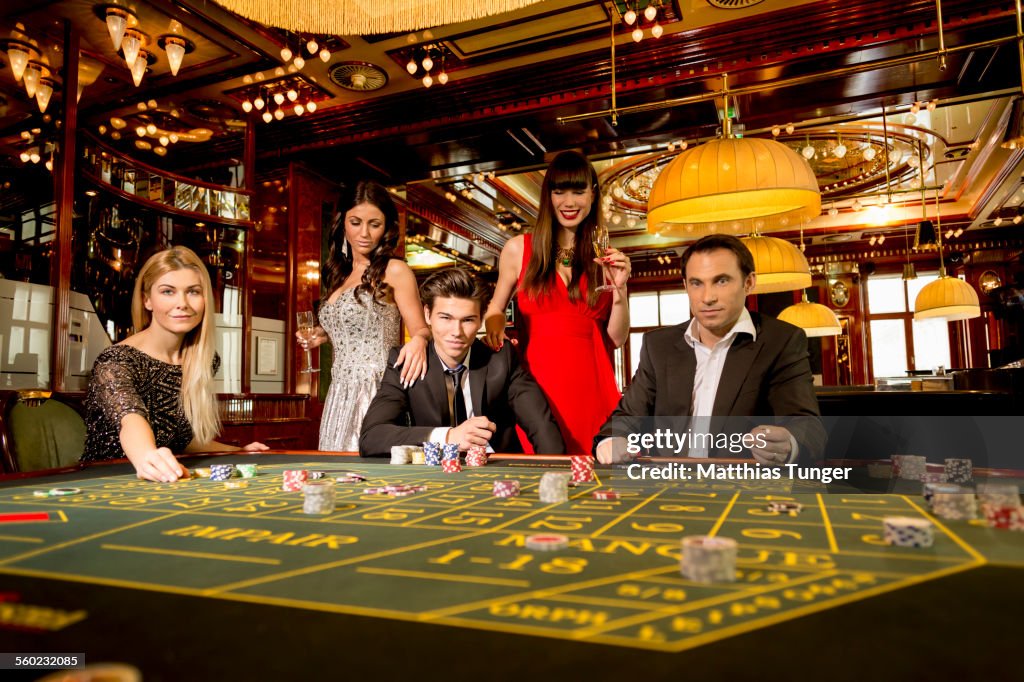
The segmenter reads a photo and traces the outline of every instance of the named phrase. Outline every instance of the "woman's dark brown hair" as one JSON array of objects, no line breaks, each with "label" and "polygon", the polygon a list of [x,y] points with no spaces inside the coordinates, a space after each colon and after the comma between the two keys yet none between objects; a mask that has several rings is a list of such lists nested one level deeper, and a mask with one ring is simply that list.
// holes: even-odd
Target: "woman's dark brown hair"
[{"label": "woman's dark brown hair", "polygon": [[[523,287],[530,296],[535,298],[546,294],[555,283],[559,246],[556,235],[560,227],[552,205],[551,194],[553,190],[583,190],[590,187],[594,195],[590,212],[576,228],[573,255],[571,263],[572,273],[568,287],[570,301],[576,301],[586,298],[588,305],[595,306],[598,295],[594,288],[602,283],[600,267],[593,261],[594,255],[591,246],[598,219],[599,186],[596,170],[580,152],[566,151],[557,155],[547,169],[541,191],[540,205],[537,221],[532,233],[532,249],[523,280]],[[587,276],[588,288],[586,292],[581,291],[581,277],[584,272]]]},{"label": "woman's dark brown hair", "polygon": [[385,230],[378,244],[369,255],[370,262],[354,292],[357,300],[361,300],[361,294],[370,294],[375,302],[384,305],[393,300],[392,287],[384,282],[385,272],[399,241],[399,230],[397,209],[388,191],[378,183],[370,181],[360,181],[342,195],[332,227],[329,256],[325,265],[323,277],[325,291],[328,296],[341,286],[353,269],[351,249],[345,238],[345,214],[353,208],[365,203],[375,206],[384,214]]}]

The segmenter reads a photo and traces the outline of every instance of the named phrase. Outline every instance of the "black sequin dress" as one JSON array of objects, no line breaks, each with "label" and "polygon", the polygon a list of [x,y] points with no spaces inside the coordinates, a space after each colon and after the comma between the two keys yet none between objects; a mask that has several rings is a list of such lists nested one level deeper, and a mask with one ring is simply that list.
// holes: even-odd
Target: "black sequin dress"
[{"label": "black sequin dress", "polygon": [[[182,409],[180,398],[182,375],[182,366],[162,362],[133,347],[121,344],[112,346],[103,351],[95,361],[85,402],[87,433],[85,448],[80,461],[87,462],[125,457],[120,441],[120,427],[122,418],[132,412],[146,419],[153,431],[157,447],[166,447],[177,453],[183,452],[193,438],[193,431]],[[219,357],[214,357],[214,373],[219,368]]]}]

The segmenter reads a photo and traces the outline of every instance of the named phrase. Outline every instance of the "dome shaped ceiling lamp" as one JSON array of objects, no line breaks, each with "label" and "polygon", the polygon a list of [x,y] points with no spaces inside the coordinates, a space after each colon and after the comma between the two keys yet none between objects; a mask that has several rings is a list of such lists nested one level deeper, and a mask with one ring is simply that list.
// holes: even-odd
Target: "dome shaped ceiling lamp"
[{"label": "dome shaped ceiling lamp", "polygon": [[837,316],[829,307],[820,304],[809,302],[806,291],[803,291],[801,302],[787,307],[778,314],[778,319],[802,328],[808,337],[837,336],[841,333],[841,326]]},{"label": "dome shaped ceiling lamp", "polygon": [[395,0],[385,3],[371,3],[358,0],[305,0],[301,3],[283,2],[276,0],[218,0],[218,4],[242,16],[260,23],[297,32],[341,36],[410,32],[425,28],[452,24],[517,10],[539,2],[539,0],[494,0],[484,3],[473,0]]},{"label": "dome shaped ceiling lamp", "polygon": [[803,289],[811,285],[811,278],[809,264],[801,251],[793,244],[782,239],[755,234],[741,240],[752,253],[755,265],[756,281],[752,294],[771,293]]},{"label": "dome shaped ceiling lamp", "polygon": [[923,287],[916,297],[914,308],[914,320],[940,318],[949,321],[972,319],[981,315],[978,295],[970,284],[956,277],[948,276],[944,265],[941,226],[941,217],[938,210],[938,191],[936,191],[937,220],[938,224],[936,231],[937,244],[940,260],[939,278]]},{"label": "dome shaped ceiling lamp", "polygon": [[[832,310],[821,304],[809,302],[805,288],[801,293],[801,302],[787,307],[778,315],[778,319],[788,322],[803,329],[808,337],[835,336],[841,334],[841,327],[837,317]],[[800,246],[798,253],[802,255],[804,250],[803,231],[801,227]],[[803,279],[802,272],[798,278]],[[808,271],[808,283],[810,279]],[[798,279],[795,275],[793,280]]]},{"label": "dome shaped ceiling lamp", "polygon": [[786,145],[770,139],[750,138],[733,138],[731,130],[727,82],[724,95],[723,137],[692,148],[680,154],[661,171],[652,188],[648,202],[648,232],[684,238],[697,238],[717,232],[735,233],[766,232],[792,228],[819,215],[821,211],[821,196],[817,180],[807,160]]}]

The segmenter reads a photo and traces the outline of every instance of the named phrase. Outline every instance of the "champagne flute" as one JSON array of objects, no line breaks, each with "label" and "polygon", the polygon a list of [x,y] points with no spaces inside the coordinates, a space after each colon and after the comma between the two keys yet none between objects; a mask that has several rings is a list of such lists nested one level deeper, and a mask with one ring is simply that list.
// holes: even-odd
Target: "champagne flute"
[{"label": "champagne flute", "polygon": [[[601,258],[605,257],[605,253],[609,246],[610,237],[606,228],[601,226],[595,226],[592,243],[596,257]],[[595,287],[595,291],[601,292],[615,290],[615,286],[609,282],[608,276],[605,268],[602,264],[601,269],[604,283],[602,285]]]},{"label": "champagne flute", "polygon": [[[307,342],[307,344],[312,342],[317,337],[316,324],[316,319],[312,311],[304,311],[296,313],[297,323],[297,331],[301,339]],[[312,357],[311,352],[308,347],[304,349],[304,363],[299,373],[315,373],[320,370],[312,367]]]}]

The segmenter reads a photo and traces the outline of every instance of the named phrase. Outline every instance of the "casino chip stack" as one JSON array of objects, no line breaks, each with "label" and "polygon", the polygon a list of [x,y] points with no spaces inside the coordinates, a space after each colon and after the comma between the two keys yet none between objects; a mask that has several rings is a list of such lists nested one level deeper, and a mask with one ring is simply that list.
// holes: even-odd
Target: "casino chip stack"
[{"label": "casino chip stack", "polygon": [[620,494],[614,490],[608,489],[598,490],[593,492],[593,498],[596,500],[608,501],[609,500],[615,500],[620,498]]},{"label": "casino chip stack", "polygon": [[559,472],[548,472],[543,474],[540,482],[539,489],[540,501],[549,504],[566,502],[568,499],[568,485],[571,477],[571,473]]},{"label": "casino chip stack", "polygon": [[200,467],[194,469],[193,472],[194,475],[199,478],[210,478],[212,473],[210,467]]},{"label": "casino chip stack", "polygon": [[734,582],[736,578],[736,562],[738,547],[736,541],[730,538],[701,536],[686,536],[682,540],[681,574],[691,581],[702,583]]},{"label": "casino chip stack", "polygon": [[803,505],[799,503],[790,501],[772,501],[767,504],[767,510],[781,514],[785,514],[791,516],[798,516],[803,509]]},{"label": "casino chip stack", "polygon": [[950,483],[970,483],[973,479],[973,465],[972,460],[966,459],[946,458],[944,462],[947,479]]},{"label": "casino chip stack", "polygon": [[910,517],[888,516],[883,518],[883,538],[887,544],[902,547],[915,547],[920,548],[933,546],[934,540],[934,525],[926,519]]},{"label": "casino chip stack", "polygon": [[457,473],[462,471],[461,463],[458,457],[450,458],[443,459],[441,463],[442,469],[445,473]]},{"label": "casino chip stack", "polygon": [[441,444],[433,442],[423,442],[424,458],[424,463],[428,466],[439,466],[441,462]]},{"label": "casino chip stack", "polygon": [[592,482],[594,479],[594,459],[590,455],[570,456],[572,479],[573,483],[581,483]]},{"label": "casino chip stack", "polygon": [[940,492],[950,494],[962,493],[966,490],[955,484],[936,482],[925,482],[923,485],[923,496],[930,509],[934,511],[932,504],[935,493]]},{"label": "casino chip stack", "polygon": [[930,472],[922,475],[921,479],[922,483],[922,494],[927,504],[929,504],[934,493],[935,486],[947,484],[947,477],[945,473],[938,473]]},{"label": "casino chip stack", "polygon": [[[971,490],[950,484],[933,484],[935,488],[931,501],[932,511],[941,518],[951,520],[968,520],[976,518],[977,510],[975,496]],[[950,486],[940,488],[939,486]]]},{"label": "casino chip stack", "polygon": [[234,465],[230,464],[215,464],[210,466],[211,473],[210,480],[215,481],[225,481],[231,478],[234,472]]},{"label": "casino chip stack", "polygon": [[1024,507],[1016,506],[988,504],[982,504],[982,510],[988,526],[999,529],[1007,530],[1024,531]]},{"label": "casino chip stack", "polygon": [[927,473],[927,461],[925,457],[913,455],[892,455],[894,477],[907,480],[920,480],[922,474]]},{"label": "casino chip stack", "polygon": [[425,452],[423,448],[414,446],[410,449],[412,461],[410,462],[414,465],[425,465]]},{"label": "casino chip stack", "polygon": [[493,496],[503,498],[518,496],[520,492],[520,484],[518,480],[498,480],[500,481],[494,481],[492,491]]},{"label": "casino chip stack", "polygon": [[328,514],[333,512],[335,508],[336,493],[335,482],[329,479],[310,481],[301,486],[304,497],[303,510],[304,514]]},{"label": "casino chip stack", "polygon": [[442,460],[459,459],[459,451],[457,443],[446,443],[442,445]]},{"label": "casino chip stack", "polygon": [[466,465],[470,467],[476,467],[485,466],[489,460],[485,448],[481,446],[473,446],[467,451],[466,458]]},{"label": "casino chip stack", "polygon": [[258,471],[258,464],[238,464],[236,469],[242,478],[252,478],[256,476]]},{"label": "casino chip stack", "polygon": [[400,445],[391,447],[391,459],[390,463],[393,465],[407,465],[412,463],[412,454],[408,446]]},{"label": "casino chip stack", "polygon": [[1019,488],[1016,484],[1004,483],[987,483],[978,486],[978,496],[981,503],[990,505],[1015,507],[1021,504]]},{"label": "casino chip stack", "polygon": [[285,470],[283,473],[283,481],[282,490],[292,492],[298,492],[302,491],[304,485],[308,479],[308,472],[304,470]]}]

